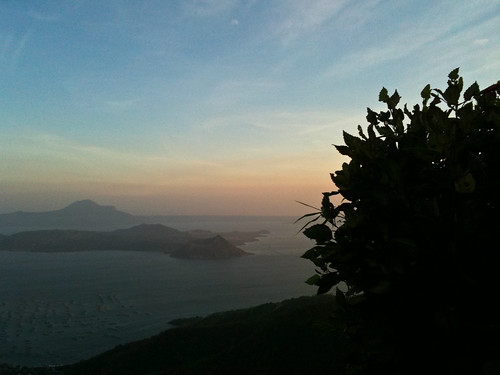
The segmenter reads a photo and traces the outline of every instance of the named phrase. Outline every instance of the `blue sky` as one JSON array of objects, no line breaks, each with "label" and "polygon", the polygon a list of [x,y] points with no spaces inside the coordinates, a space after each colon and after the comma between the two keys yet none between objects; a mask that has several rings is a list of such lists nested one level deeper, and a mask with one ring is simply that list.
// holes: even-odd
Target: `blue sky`
[{"label": "blue sky", "polygon": [[500,80],[500,3],[494,0],[486,1],[269,0],[99,1],[74,0],[24,1],[4,0],[0,2],[0,163],[0,212],[58,209],[76,200],[88,198],[134,213],[199,214],[300,215],[309,211],[294,200],[315,204],[320,201],[321,192],[333,189],[328,173],[338,170],[343,160],[331,145],[342,143],[342,129],[355,133],[358,124],[365,124],[366,107],[379,108],[378,93],[384,85],[391,91],[397,88],[405,103],[418,103],[420,90],[429,82],[434,87],[445,87],[448,72],[459,66],[467,85],[477,80],[481,88]]}]

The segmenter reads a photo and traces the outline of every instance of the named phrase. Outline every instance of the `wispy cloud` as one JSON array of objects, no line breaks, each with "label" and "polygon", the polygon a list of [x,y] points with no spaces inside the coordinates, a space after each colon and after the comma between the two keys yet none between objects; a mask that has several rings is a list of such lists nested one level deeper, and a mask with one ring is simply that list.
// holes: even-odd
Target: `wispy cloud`
[{"label": "wispy cloud", "polygon": [[488,38],[481,38],[483,39],[478,39],[474,40],[474,44],[480,45],[483,46],[487,44],[488,44],[489,40]]},{"label": "wispy cloud", "polygon": [[[406,23],[397,33],[388,33],[386,37],[375,40],[368,46],[361,46],[351,52],[341,56],[326,70],[326,77],[343,79],[354,75],[359,72],[399,60],[413,58],[409,62],[418,66],[418,61],[427,62],[432,60],[437,71],[436,61],[443,61],[445,66],[441,66],[445,71],[473,56],[462,56],[456,61],[457,53],[471,44],[479,46],[484,46],[490,42],[484,35],[499,35],[494,31],[498,29],[499,16],[493,17],[488,21],[475,24],[485,16],[480,6],[471,8],[471,12],[465,21],[462,14],[454,14],[453,6],[444,16],[450,22],[442,23],[437,23],[434,18],[425,19]],[[429,12],[442,11],[439,9],[429,9]]]},{"label": "wispy cloud", "polygon": [[196,16],[201,17],[209,17],[213,16],[218,15],[231,9],[236,5],[236,2],[232,0],[191,0],[183,2],[186,15]]},{"label": "wispy cloud", "polygon": [[160,154],[134,153],[129,150],[119,150],[75,141],[52,134],[42,134],[21,135],[10,136],[6,134],[1,136],[6,142],[0,145],[0,149],[7,157],[0,170],[5,181],[23,179],[27,176],[37,181],[50,182],[57,174],[59,179],[68,181],[83,180],[100,180],[107,182],[136,183],[141,180],[143,183],[160,184],[166,181],[173,184],[180,183],[186,183],[214,173],[223,173],[224,167],[220,162],[199,158],[188,153],[182,155],[178,153]]},{"label": "wispy cloud", "polygon": [[3,70],[10,70],[15,69],[18,65],[19,61],[22,57],[32,36],[33,32],[29,30],[20,35],[8,34],[0,38],[0,62],[3,62],[4,68]]},{"label": "wispy cloud", "polygon": [[276,150],[276,144],[280,144],[280,150],[287,149],[287,153],[299,149],[311,149],[319,143],[328,147],[328,143],[324,143],[324,135],[328,134],[329,142],[341,142],[342,129],[348,129],[355,128],[357,124],[364,122],[364,114],[347,113],[339,110],[325,111],[304,110],[300,111],[284,110],[276,110],[247,111],[221,116],[213,116],[203,121],[195,128],[194,133],[199,134],[203,138],[210,137],[222,137],[231,129],[245,128],[252,139],[239,139],[242,150],[251,151],[255,144],[259,145],[255,150],[263,155],[268,155]]},{"label": "wispy cloud", "polygon": [[90,73],[74,74],[61,82],[61,86],[66,94],[66,99],[70,101],[79,108],[84,108],[88,110],[96,110],[100,112],[113,113],[118,113],[126,111],[135,110],[145,103],[145,99],[141,93],[134,92],[125,82],[122,78],[111,74],[100,72]]},{"label": "wispy cloud", "polygon": [[284,2],[280,14],[280,18],[276,26],[276,32],[282,39],[285,44],[287,44],[294,41],[302,35],[309,33],[317,29],[337,14],[348,2],[347,0],[320,0],[306,1],[297,0]]},{"label": "wispy cloud", "polygon": [[281,87],[281,83],[270,80],[260,79],[241,78],[239,79],[224,79],[217,82],[211,87],[208,88],[209,92],[205,100],[205,104],[210,110],[215,112],[226,111],[237,106],[247,107],[256,105],[258,103],[264,103],[268,100],[270,100],[273,93]]},{"label": "wispy cloud", "polygon": [[10,49],[13,42],[13,38],[12,34],[8,34],[0,37],[0,61],[5,61],[10,54]]},{"label": "wispy cloud", "polygon": [[43,22],[53,22],[59,20],[59,16],[54,14],[45,14],[41,12],[32,9],[29,11],[29,15],[32,19]]},{"label": "wispy cloud", "polygon": [[345,6],[338,13],[333,21],[337,30],[341,30],[343,33],[350,32],[355,32],[362,29],[364,25],[373,20],[377,13],[376,9],[383,0],[364,0],[366,1],[349,2],[344,4]]},{"label": "wispy cloud", "polygon": [[102,103],[104,107],[112,111],[123,111],[132,109],[137,108],[137,106],[144,101],[140,98],[133,98],[131,99],[123,99],[107,100],[103,100]]},{"label": "wispy cloud", "polygon": [[30,40],[32,33],[31,31],[27,31],[22,35],[14,49],[11,60],[13,65],[17,65],[18,60],[19,60],[23,53],[29,40]]}]

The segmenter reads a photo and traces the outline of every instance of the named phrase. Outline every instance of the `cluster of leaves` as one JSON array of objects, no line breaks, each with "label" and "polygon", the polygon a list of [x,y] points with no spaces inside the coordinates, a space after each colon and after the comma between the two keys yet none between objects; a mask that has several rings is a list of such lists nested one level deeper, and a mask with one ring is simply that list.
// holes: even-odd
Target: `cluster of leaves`
[{"label": "cluster of leaves", "polygon": [[[407,106],[399,107],[401,97],[396,90],[391,96],[385,88],[381,90],[378,100],[386,104],[388,110],[377,112],[368,109],[366,132],[358,125],[358,136],[343,132],[345,145],[334,146],[351,160],[330,176],[338,190],[324,193],[320,211],[302,216],[311,220],[303,227],[303,233],[317,244],[302,256],[316,265],[316,274],[306,282],[317,286],[320,294],[342,284],[347,285],[347,294],[337,289],[337,301],[343,305],[346,331],[352,340],[357,341],[357,368],[367,369],[382,361],[386,366],[402,366],[412,350],[432,356],[437,350],[442,363],[450,364],[458,352],[468,352],[469,367],[491,357],[493,348],[477,346],[478,339],[482,343],[500,332],[495,298],[500,286],[500,274],[497,269],[498,238],[500,199],[500,83],[481,91],[476,82],[464,91],[458,68],[449,73],[448,87],[444,91],[427,86],[421,91],[422,103],[409,110]],[[339,195],[344,199],[337,207],[330,201],[333,195]],[[479,353],[475,356],[469,355],[474,350]],[[471,339],[477,342],[472,349]],[[456,366],[466,366],[455,361]]]}]

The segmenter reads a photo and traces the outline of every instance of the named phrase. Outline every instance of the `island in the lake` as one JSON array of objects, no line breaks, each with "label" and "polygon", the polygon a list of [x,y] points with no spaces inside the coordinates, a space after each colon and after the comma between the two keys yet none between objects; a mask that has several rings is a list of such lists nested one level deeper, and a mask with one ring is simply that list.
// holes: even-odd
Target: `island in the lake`
[{"label": "island in the lake", "polygon": [[244,256],[250,254],[235,246],[257,240],[268,233],[267,231],[238,232],[216,233],[204,230],[182,231],[159,224],[142,224],[131,228],[115,230],[110,232],[98,231],[70,230],[47,230],[27,231],[0,236],[0,250],[9,251],[54,252],[63,252],[109,250],[152,251],[163,252],[179,258],[196,259],[225,259]]},{"label": "island in the lake", "polygon": [[196,239],[189,241],[178,250],[169,254],[173,257],[189,259],[215,259],[213,260],[225,259],[242,256],[250,255],[252,254],[237,247],[220,235],[216,235],[215,237]]}]

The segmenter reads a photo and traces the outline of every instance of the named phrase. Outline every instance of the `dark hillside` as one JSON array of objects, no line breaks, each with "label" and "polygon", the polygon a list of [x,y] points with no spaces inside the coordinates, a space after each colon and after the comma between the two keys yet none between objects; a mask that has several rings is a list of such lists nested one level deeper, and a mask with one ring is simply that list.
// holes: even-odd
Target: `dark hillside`
[{"label": "dark hillside", "polygon": [[303,297],[276,303],[271,303],[248,309],[215,314],[202,319],[185,320],[179,327],[164,332],[149,339],[119,346],[114,349],[86,361],[59,369],[64,375],[109,374],[218,374],[305,374],[325,372],[336,374],[339,364],[331,355],[340,346],[329,318],[334,304],[334,297],[328,296]]}]

